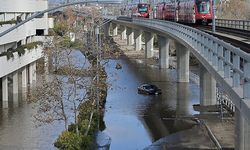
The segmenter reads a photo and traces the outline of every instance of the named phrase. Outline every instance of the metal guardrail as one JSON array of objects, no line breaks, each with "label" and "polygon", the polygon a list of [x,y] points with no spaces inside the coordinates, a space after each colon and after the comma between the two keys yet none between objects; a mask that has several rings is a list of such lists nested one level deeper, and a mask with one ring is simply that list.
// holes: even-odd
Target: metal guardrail
[{"label": "metal guardrail", "polygon": [[216,19],[216,26],[222,27],[233,28],[233,29],[246,30],[250,31],[250,20],[237,20],[221,19]]}]

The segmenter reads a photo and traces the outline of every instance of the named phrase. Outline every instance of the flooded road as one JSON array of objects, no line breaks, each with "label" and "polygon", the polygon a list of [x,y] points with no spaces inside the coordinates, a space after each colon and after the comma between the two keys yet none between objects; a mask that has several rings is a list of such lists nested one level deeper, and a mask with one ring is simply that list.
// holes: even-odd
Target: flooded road
[{"label": "flooded road", "polygon": [[56,148],[54,148],[53,143],[58,136],[64,128],[63,123],[60,124],[59,122],[53,124],[40,127],[36,128],[32,120],[33,110],[31,105],[20,99],[15,102],[10,102],[8,108],[1,108],[0,117],[0,149],[5,150],[43,150],[48,149],[52,150]]},{"label": "flooded road", "polygon": [[[110,149],[113,150],[119,149],[130,150],[143,149],[157,140],[172,133],[191,128],[193,125],[182,120],[173,120],[172,117],[189,117],[197,112],[192,109],[192,104],[199,103],[198,86],[191,81],[189,84],[181,83],[176,83],[176,70],[159,70],[158,68],[146,67],[145,65],[134,62],[130,62],[126,60],[120,60],[118,61],[122,66],[122,70],[115,70],[116,61],[110,61],[108,72],[109,76],[113,76],[109,80],[112,85],[108,93],[104,120],[106,124],[106,129],[103,131],[112,138]],[[162,89],[162,95],[156,96],[139,95],[137,92],[137,87],[143,83],[153,83]]]},{"label": "flooded road", "polygon": [[[179,120],[172,120],[171,118],[178,116],[188,117],[196,112],[193,111],[192,105],[199,102],[199,95],[195,94],[199,92],[198,85],[191,82],[188,84],[176,84],[176,70],[160,70],[157,68],[151,68],[136,62],[132,63],[124,59],[120,60],[110,60],[106,67],[109,77],[108,79],[112,86],[109,88],[104,119],[106,126],[105,132],[112,138],[110,149],[113,150],[130,150],[143,149],[155,141],[165,136],[178,131],[191,128],[192,124]],[[18,101],[9,101],[8,108],[1,106],[0,111],[0,149],[9,150],[51,150],[55,149],[53,143],[58,136],[64,129],[64,124],[59,122],[37,128],[32,121],[33,110],[32,106],[20,98]],[[154,83],[162,89],[163,94],[158,96],[151,96],[139,95],[137,92],[137,87],[143,83]],[[115,66],[118,61],[122,65],[122,69],[116,71]]]}]

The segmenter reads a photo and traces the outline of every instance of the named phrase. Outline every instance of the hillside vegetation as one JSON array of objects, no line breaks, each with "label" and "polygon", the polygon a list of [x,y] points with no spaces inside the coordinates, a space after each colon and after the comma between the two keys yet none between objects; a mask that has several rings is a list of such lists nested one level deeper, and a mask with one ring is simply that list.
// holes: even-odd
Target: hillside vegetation
[{"label": "hillside vegetation", "polygon": [[237,19],[250,20],[250,1],[248,0],[222,0],[222,2],[220,5],[220,0],[217,0],[218,4],[217,5],[217,17],[221,19]]}]

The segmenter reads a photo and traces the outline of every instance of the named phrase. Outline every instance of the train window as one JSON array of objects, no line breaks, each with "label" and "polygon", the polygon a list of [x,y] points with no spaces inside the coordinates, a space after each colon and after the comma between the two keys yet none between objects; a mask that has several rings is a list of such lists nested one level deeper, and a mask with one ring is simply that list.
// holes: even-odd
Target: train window
[{"label": "train window", "polygon": [[199,13],[205,14],[209,13],[210,7],[210,1],[208,0],[196,0],[197,9]]},{"label": "train window", "polygon": [[139,4],[138,7],[138,11],[141,12],[147,12],[148,10],[148,5],[144,4]]}]

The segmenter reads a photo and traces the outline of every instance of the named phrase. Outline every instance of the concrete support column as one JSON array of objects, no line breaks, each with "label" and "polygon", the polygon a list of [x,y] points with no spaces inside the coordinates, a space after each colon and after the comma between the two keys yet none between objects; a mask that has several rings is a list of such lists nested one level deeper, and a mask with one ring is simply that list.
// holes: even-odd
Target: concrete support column
[{"label": "concrete support column", "polygon": [[30,64],[29,67],[29,78],[30,76],[29,80],[31,80],[29,82],[32,87],[36,82],[36,62],[34,62]]},{"label": "concrete support column", "polygon": [[142,39],[141,41],[142,35],[142,31],[140,30],[136,30],[135,33],[135,49],[136,51],[140,51],[142,47]]},{"label": "concrete support column", "polygon": [[18,71],[17,71],[13,73],[13,94],[18,94],[18,90],[19,86],[18,81]]},{"label": "concrete support column", "polygon": [[127,45],[133,45],[134,43],[134,33],[132,28],[127,28],[127,33],[126,31],[127,35]]},{"label": "concrete support column", "polygon": [[117,24],[112,24],[113,28],[113,36],[117,36],[117,33],[118,29]]},{"label": "concrete support column", "polygon": [[177,82],[189,82],[189,61],[190,51],[184,46],[179,43],[175,42],[176,49],[177,61]]},{"label": "concrete support column", "polygon": [[22,93],[26,93],[27,89],[28,78],[27,75],[27,67],[24,67],[22,70]]},{"label": "concrete support column", "polygon": [[149,32],[146,32],[144,33],[145,37],[145,58],[148,58],[153,57],[153,49],[154,37],[153,33]]},{"label": "concrete support column", "polygon": [[200,65],[200,105],[203,106],[215,105],[216,103],[216,81],[206,69],[204,66]]},{"label": "concrete support column", "polygon": [[49,57],[48,56],[44,56],[44,69],[45,75],[48,75],[49,73],[49,66],[50,68]]},{"label": "concrete support column", "polygon": [[235,149],[238,150],[249,150],[250,148],[250,121],[245,118],[238,109],[236,109],[235,114],[235,136],[236,134],[235,139]]},{"label": "concrete support column", "polygon": [[177,83],[177,97],[176,114],[178,116],[187,116],[191,115],[190,108],[189,110],[190,102],[191,102],[189,98],[189,83]]},{"label": "concrete support column", "polygon": [[106,23],[104,26],[104,35],[106,36],[110,36],[110,23]]},{"label": "concrete support column", "polygon": [[126,30],[126,26],[124,26],[122,27],[121,36],[121,40],[123,40],[127,39],[126,32],[127,28]]},{"label": "concrete support column", "polygon": [[21,45],[25,45],[26,44],[26,40],[21,40]]},{"label": "concrete support column", "polygon": [[6,76],[2,78],[2,101],[6,102],[7,100],[8,102],[8,77]]},{"label": "concrete support column", "polygon": [[160,68],[169,68],[169,43],[170,43],[168,38],[160,36],[158,36],[159,44],[159,62]]}]

